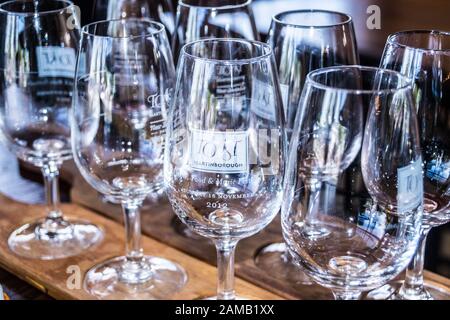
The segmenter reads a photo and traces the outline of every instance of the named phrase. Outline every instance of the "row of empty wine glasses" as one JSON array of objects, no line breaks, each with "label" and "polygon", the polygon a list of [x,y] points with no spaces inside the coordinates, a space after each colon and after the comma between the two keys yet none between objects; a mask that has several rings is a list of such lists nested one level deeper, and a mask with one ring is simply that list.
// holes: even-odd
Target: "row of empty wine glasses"
[{"label": "row of empty wine glasses", "polygon": [[[405,282],[397,282],[383,287],[368,294],[367,299],[450,299],[450,293],[447,289],[430,281],[424,283],[423,276],[424,252],[426,236],[432,227],[442,225],[449,221],[449,209],[448,188],[449,178],[447,166],[448,150],[445,137],[449,131],[447,117],[447,105],[449,64],[447,57],[450,51],[449,40],[449,33],[441,31],[423,31],[400,32],[390,36],[386,44],[380,67],[401,72],[412,80],[414,97],[418,115],[421,143],[424,147],[422,153],[424,181],[424,217],[418,251],[414,259],[408,267]],[[335,12],[307,11],[300,10],[281,14],[274,16],[268,40],[274,50],[279,70],[281,91],[288,92],[289,99],[284,98],[287,115],[287,130],[292,129],[289,122],[297,111],[297,100],[291,105],[291,99],[300,96],[295,88],[296,80],[301,91],[304,81],[300,74],[293,78],[294,71],[309,70],[330,65],[350,64],[358,58],[351,53],[356,51],[356,43],[354,39],[350,16],[345,24],[344,15]],[[276,268],[278,276],[292,282],[308,283],[299,270],[292,270],[289,255],[284,254],[284,246],[277,244],[262,248],[256,258],[255,263],[266,268],[270,265]],[[368,196],[367,187],[357,182],[361,180],[361,173],[353,175],[347,189],[360,194],[358,201]],[[346,41],[351,51],[336,44],[345,35],[341,33],[349,29],[345,37],[354,41]],[[283,57],[295,57],[288,63],[283,62]],[[283,90],[283,79],[289,85],[288,90]],[[366,217],[364,223],[374,223]],[[294,34],[286,40],[282,36]],[[288,18],[297,17],[296,22]]]},{"label": "row of empty wine glasses", "polygon": [[[108,14],[95,17],[109,19],[136,17],[147,17],[158,20],[164,24],[171,41],[173,56],[176,64],[182,47],[187,43],[204,38],[240,38],[258,41],[259,37],[251,7],[251,0],[179,0],[175,19],[171,14],[171,5],[169,0],[161,1],[156,9],[157,2],[145,0],[134,1],[132,5],[126,0],[107,0],[98,2]],[[176,232],[183,236],[199,241],[202,237],[196,234],[174,217],[172,224]],[[106,201],[115,202],[111,197],[104,196]]]},{"label": "row of empty wine glasses", "polygon": [[[220,286],[217,294],[221,298],[233,298],[232,276],[233,250],[238,240],[262,229],[277,213],[282,200],[280,186],[284,171],[283,159],[286,142],[284,135],[282,96],[270,45],[242,40],[206,40],[194,42],[184,47],[180,60],[178,82],[174,93],[174,71],[163,26],[152,22],[130,19],[93,24],[83,29],[75,87],[72,145],[77,163],[83,175],[97,189],[123,203],[127,230],[127,256],[110,261],[90,271],[85,282],[88,290],[101,297],[129,297],[131,289],[136,297],[162,297],[181,288],[186,278],[180,267],[167,261],[143,256],[139,243],[139,205],[143,197],[159,186],[154,181],[161,181],[163,139],[166,122],[168,126],[165,178],[175,211],[191,229],[214,240],[218,248]],[[390,169],[395,182],[401,172],[417,173],[417,158],[401,159],[406,144],[412,148],[410,154],[414,157],[420,144],[415,141],[414,119],[408,101],[408,86],[399,74],[358,67],[330,69],[321,75],[310,74],[311,96],[304,90],[305,101],[312,98],[312,103],[300,105],[296,123],[299,131],[288,135],[309,134],[310,121],[314,122],[311,141],[301,148],[309,151],[299,170],[313,170],[314,185],[304,178],[295,181],[314,191],[315,196],[305,206],[312,205],[310,218],[300,210],[288,213],[298,218],[295,225],[312,244],[323,236],[330,241],[329,229],[347,223],[354,224],[355,237],[360,236],[360,225],[354,220],[380,216],[396,225],[392,234],[382,238],[383,226],[378,228],[370,250],[383,249],[385,242],[397,244],[397,250],[389,252],[399,260],[390,267],[382,255],[364,259],[367,247],[347,249],[348,255],[338,255],[330,247],[328,264],[320,266],[337,273],[331,283],[308,272],[315,280],[334,289],[342,287],[344,273],[362,272],[360,284],[343,296],[351,297],[374,286],[367,278],[370,270],[379,272],[378,285],[388,280],[403,267],[417,238],[413,235],[417,227],[417,207],[396,208],[399,197],[387,201],[394,209],[384,204],[384,190],[368,188],[374,203],[364,202],[362,212],[351,192],[352,206],[345,205],[337,190],[341,180],[347,180],[358,174],[363,119],[374,102],[384,111],[394,104],[400,112],[372,122],[387,124],[383,130],[389,130],[392,119],[400,122],[399,130],[382,138],[393,138],[389,145],[400,158]],[[53,150],[36,150],[35,138],[27,149],[11,134],[31,124],[52,148],[61,145],[53,136],[47,139],[54,116],[22,117],[14,115],[18,107],[40,113],[43,108],[33,90],[34,81],[51,87],[74,84],[69,70],[63,68],[56,45],[26,57],[38,57],[34,72],[29,65],[6,58],[2,84],[2,125],[7,125],[4,136],[9,144],[19,150],[47,157],[54,154]],[[18,16],[14,10],[29,10],[9,23],[31,25],[39,8],[47,20],[65,14],[72,19],[70,2],[59,1],[36,8],[36,2],[22,1],[20,5],[6,12],[7,17]],[[57,232],[40,237],[40,233],[28,231],[41,243],[60,246],[76,235],[69,224],[61,241]],[[22,46],[25,32],[37,32],[33,29],[19,28],[16,36]],[[294,260],[305,266],[303,251],[299,255],[293,247]],[[321,119],[312,119],[309,111],[315,103]],[[60,99],[47,109],[68,108]],[[380,173],[381,169],[367,174],[370,182]],[[379,133],[375,124],[366,142]],[[333,212],[338,208],[343,214],[333,222]],[[77,33],[76,29],[66,28],[60,34]],[[49,161],[57,167],[61,160],[55,156]],[[348,123],[349,114],[362,121]],[[418,194],[407,182],[407,192]],[[298,200],[296,193],[284,205]],[[414,221],[405,228],[405,217]],[[57,215],[57,221],[67,225],[66,221]],[[317,175],[331,178],[316,181]],[[57,190],[53,179],[49,189]],[[404,174],[402,182],[413,179]],[[345,26],[348,21],[344,20],[336,25]],[[352,166],[352,174],[345,173]],[[387,184],[380,178],[380,186]]]},{"label": "row of empty wine glasses", "polygon": [[[447,94],[447,79],[449,64],[446,60],[449,50],[449,33],[440,31],[412,31],[395,33],[388,39],[380,67],[401,72],[413,80],[414,101],[418,110],[421,143],[426,146],[422,154],[424,169],[425,211],[418,253],[408,268],[405,282],[399,282],[369,293],[368,298],[375,299],[393,298],[408,299],[450,299],[450,294],[447,289],[431,282],[423,283],[423,260],[426,236],[431,227],[440,225],[448,222],[450,213],[448,196],[447,149],[444,137],[448,131],[446,116]],[[296,114],[301,107],[298,102],[308,72],[322,67],[357,63],[358,59],[351,17],[335,12],[329,12],[318,10],[299,10],[279,14],[274,16],[269,34],[268,42],[273,48],[278,68],[281,90],[286,113],[288,137]],[[308,284],[301,270],[294,268],[282,244],[273,244],[261,249],[254,262],[265,270],[276,270],[275,275],[292,283]],[[346,185],[350,189],[366,198],[368,194],[365,186],[357,182],[362,180],[361,172],[352,176],[353,183]],[[339,41],[345,37],[349,41]],[[365,223],[373,223],[365,218]]]},{"label": "row of empty wine glasses", "polygon": [[[3,140],[23,159],[43,168],[44,175],[51,169],[47,190],[49,199],[49,218],[20,228],[9,239],[10,249],[27,258],[56,259],[78,254],[101,240],[102,230],[86,222],[68,221],[62,217],[58,205],[57,173],[61,164],[72,156],[70,145],[69,110],[73,100],[72,144],[76,162],[82,174],[93,187],[124,207],[127,255],[106,262],[88,272],[85,279],[85,288],[94,295],[105,298],[160,298],[174,293],[185,284],[186,276],[181,268],[166,260],[144,256],[139,244],[140,232],[139,206],[145,196],[161,187],[164,138],[168,107],[174,88],[174,66],[164,26],[154,22],[132,19],[95,23],[80,30],[76,9],[70,1],[10,1],[2,6],[2,25],[11,31],[12,42],[7,33],[2,42],[6,52],[24,51],[26,55],[6,55],[2,65],[2,125]],[[32,136],[26,144],[16,137],[19,133]],[[76,56],[78,58],[76,75],[74,80]]]},{"label": "row of empty wine glasses", "polygon": [[[140,228],[139,205],[147,194],[161,188],[164,136],[168,105],[173,94],[174,78],[174,67],[165,28],[158,24],[132,19],[94,24],[86,27],[80,32],[77,10],[70,1],[33,1],[24,0],[6,2],[1,9],[1,24],[12,33],[6,33],[1,42],[5,52],[25,52],[25,55],[6,55],[2,63],[2,136],[7,145],[22,159],[42,168],[46,180],[48,203],[48,216],[45,220],[25,225],[13,233],[9,240],[10,248],[19,255],[29,258],[56,259],[78,254],[102,240],[102,230],[86,222],[66,220],[57,206],[59,200],[57,180],[60,164],[72,156],[70,145],[69,110],[72,103],[72,89],[75,83],[74,106],[75,120],[72,135],[75,158],[82,174],[97,190],[123,205],[127,236],[127,255],[108,261],[89,272],[85,280],[85,288],[95,295],[101,297],[116,298],[132,296],[136,298],[163,297],[183,286],[186,280],[185,271],[168,261],[144,256],[139,246]],[[231,7],[227,7],[222,17],[236,15]],[[78,55],[78,64],[74,84],[75,60]],[[246,4],[241,6],[246,14]],[[95,137],[100,132],[104,135]],[[224,27],[229,30],[226,22]]]}]

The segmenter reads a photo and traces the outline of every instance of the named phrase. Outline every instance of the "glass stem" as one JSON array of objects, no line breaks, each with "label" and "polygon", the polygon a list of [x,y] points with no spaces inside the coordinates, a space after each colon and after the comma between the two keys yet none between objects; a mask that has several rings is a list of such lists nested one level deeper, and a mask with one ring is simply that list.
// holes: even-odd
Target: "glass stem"
[{"label": "glass stem", "polygon": [[141,231],[140,208],[141,202],[130,201],[122,204],[124,219],[126,235],[126,256],[128,261],[132,262],[141,260],[143,256],[143,250],[141,247]]},{"label": "glass stem", "polygon": [[47,220],[51,221],[58,220],[62,218],[62,213],[59,208],[60,201],[59,186],[58,180],[59,174],[59,169],[57,163],[51,162],[42,167],[42,173],[44,178],[45,194],[47,206]]},{"label": "glass stem", "polygon": [[237,241],[220,240],[216,241],[217,259],[218,276],[217,299],[220,300],[235,300],[234,279],[234,258]]},{"label": "glass stem", "polygon": [[429,232],[431,228],[426,228],[422,227],[418,245],[418,249],[413,259],[408,266],[406,270],[406,277],[401,289],[400,292],[402,294],[412,298],[422,296],[425,291],[423,283],[424,283],[423,275],[426,240]]},{"label": "glass stem", "polygon": [[345,291],[335,290],[334,289],[333,294],[336,300],[356,300],[360,299],[361,295],[361,292],[357,291]]}]

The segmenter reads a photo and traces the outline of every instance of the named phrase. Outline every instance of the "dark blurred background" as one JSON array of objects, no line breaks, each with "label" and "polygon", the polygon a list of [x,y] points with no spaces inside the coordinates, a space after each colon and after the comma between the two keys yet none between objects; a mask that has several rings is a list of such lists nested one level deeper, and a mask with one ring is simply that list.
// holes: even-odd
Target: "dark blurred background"
[{"label": "dark blurred background", "polygon": [[[264,40],[270,25],[272,16],[277,13],[284,11],[296,9],[323,9],[343,12],[351,15],[354,21],[360,54],[361,64],[377,66],[381,57],[387,36],[395,31],[415,29],[437,29],[450,31],[450,0],[444,0],[323,0],[253,0],[253,9],[258,29],[261,34],[260,38]],[[428,237],[426,263],[425,268],[450,278],[450,224],[433,229]],[[81,9],[82,25],[91,22],[106,12],[108,0],[76,0],[74,1]],[[368,29],[367,21],[373,12],[368,13],[368,8],[373,5],[378,6],[380,11],[380,29]],[[177,0],[173,0],[175,9]],[[147,0],[155,2],[160,0]]]}]

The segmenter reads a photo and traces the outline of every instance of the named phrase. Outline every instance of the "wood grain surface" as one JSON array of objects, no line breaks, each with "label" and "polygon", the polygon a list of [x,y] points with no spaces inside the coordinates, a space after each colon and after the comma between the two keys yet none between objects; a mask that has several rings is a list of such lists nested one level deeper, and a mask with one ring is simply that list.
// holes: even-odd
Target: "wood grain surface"
[{"label": "wood grain surface", "polygon": [[[67,217],[73,217],[88,220],[102,227],[105,233],[105,237],[102,243],[88,250],[79,256],[51,261],[46,261],[26,259],[14,255],[7,246],[7,239],[9,235],[17,226],[45,215],[45,210],[43,206],[21,204],[0,195],[0,266],[16,275],[52,297],[59,299],[95,299],[81,288],[77,289],[71,289],[66,285],[69,275],[66,271],[69,266],[78,266],[83,274],[93,266],[109,258],[120,255],[124,252],[124,233],[122,225],[75,204],[62,204],[62,209]],[[216,286],[216,268],[208,264],[148,237],[143,237],[142,245],[146,254],[166,258],[178,263],[184,267],[189,277],[187,285],[178,293],[171,298],[176,299],[196,299],[214,295]],[[253,299],[279,299],[282,298],[241,279],[236,279],[236,290],[239,295]]]},{"label": "wood grain surface", "polygon": [[[281,277],[270,268],[262,269],[256,265],[254,257],[261,248],[269,244],[282,241],[280,220],[278,215],[270,225],[255,236],[240,241],[237,247],[236,256],[236,274],[240,277],[287,299],[333,299],[331,292],[327,289],[315,284],[306,285],[299,282],[287,281]],[[174,214],[166,198],[162,197],[160,199],[146,202],[142,211],[142,225],[143,233],[151,237],[212,265],[216,265],[216,256],[214,246],[209,240],[197,236],[193,238],[185,235],[181,232],[184,228]],[[122,213],[119,205],[108,203],[79,176],[74,176],[71,192],[71,198],[73,202],[84,205],[117,221],[122,221]],[[450,287],[450,280],[430,272],[426,272],[424,276],[440,285]],[[403,273],[397,278],[404,278]]]},{"label": "wood grain surface", "polygon": [[48,295],[27,283],[6,270],[0,269],[0,283],[2,286],[4,291],[7,295],[9,299],[14,300],[47,300],[51,299]]}]

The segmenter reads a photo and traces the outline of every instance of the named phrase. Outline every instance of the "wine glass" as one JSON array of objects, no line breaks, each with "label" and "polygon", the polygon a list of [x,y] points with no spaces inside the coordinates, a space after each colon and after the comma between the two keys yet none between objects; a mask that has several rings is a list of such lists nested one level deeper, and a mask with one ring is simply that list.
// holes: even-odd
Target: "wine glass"
[{"label": "wine glass", "polygon": [[122,204],[126,234],[126,255],[110,259],[90,269],[85,276],[84,286],[87,291],[98,298],[109,299],[160,299],[169,297],[181,289],[187,281],[186,272],[178,265],[165,259],[144,255],[140,243],[141,233],[140,210],[143,200],[163,183],[163,166],[164,140],[167,115],[173,89],[175,72],[164,26],[160,23],[145,19],[132,18],[97,22],[82,27],[80,54],[77,65],[73,110],[72,133],[72,143],[75,162],[86,181],[99,192],[113,198]]},{"label": "wine glass", "polygon": [[[98,0],[94,6],[94,21],[122,19],[129,18],[147,18],[162,23],[165,27],[170,42],[170,40],[175,28],[175,15],[172,2],[171,0]],[[158,200],[163,194],[163,189],[156,190],[148,197]],[[102,195],[102,200],[106,203],[116,203],[114,197],[110,197],[107,195]]]},{"label": "wine glass", "polygon": [[[362,292],[378,287],[392,279],[404,269],[414,254],[418,241],[422,215],[421,154],[417,121],[411,94],[411,84],[407,78],[394,71],[358,66],[340,66],[320,69],[309,73],[303,92],[290,146],[285,188],[285,198],[282,208],[282,225],[284,237],[292,257],[314,281],[332,290],[336,299],[358,299]],[[347,187],[357,173],[359,164],[371,199],[366,200]],[[368,113],[365,130],[363,116]]]},{"label": "wine glass", "polygon": [[99,228],[89,222],[64,218],[59,206],[59,196],[58,179],[60,166],[65,161],[71,159],[69,112],[72,98],[77,46],[79,39],[79,19],[74,5],[68,1],[43,1],[20,0],[6,2],[0,5],[0,27],[3,31],[0,35],[0,49],[2,53],[0,60],[0,136],[2,141],[18,158],[39,168],[44,178],[47,208],[47,217],[27,223],[14,231],[8,239],[8,245],[13,252],[23,257],[50,260],[77,255],[102,240],[103,234]]},{"label": "wine glass", "polygon": [[177,62],[180,51],[183,46],[189,42],[204,38],[241,38],[249,40],[259,40],[259,36],[251,7],[251,0],[179,0],[178,4],[175,29],[172,41],[172,46],[175,62]]},{"label": "wine glass", "polygon": [[[176,19],[176,25],[172,40],[172,51],[176,63],[182,47],[186,44],[193,41],[206,38],[241,38],[249,40],[259,40],[259,36],[251,7],[251,0],[180,0],[178,3]],[[175,217],[172,222],[173,227],[177,233],[186,237],[197,240],[203,238],[194,233]]]},{"label": "wine glass", "polygon": [[164,175],[168,197],[174,210],[183,223],[195,232],[212,240],[216,244],[218,260],[218,299],[234,299],[234,251],[239,240],[252,235],[263,229],[274,217],[280,209],[282,198],[282,184],[284,173],[284,158],[285,138],[282,117],[282,105],[277,76],[271,48],[267,44],[241,39],[206,39],[192,42],[184,46],[181,53],[174,99],[168,120]]},{"label": "wine glass", "polygon": [[[286,121],[286,129],[289,140],[298,108],[299,99],[308,73],[316,69],[330,66],[358,64],[359,60],[352,19],[349,15],[337,12],[321,10],[294,10],[277,14],[273,17],[268,39],[269,43],[273,49],[277,65]],[[304,284],[311,284],[311,282],[299,268],[292,263],[284,243],[272,243],[260,249],[255,256],[255,264],[262,270],[269,272],[273,276],[290,283]]]},{"label": "wine glass", "polygon": [[405,281],[398,281],[370,293],[367,297],[372,298],[410,299],[414,300],[425,299],[450,299],[450,291],[446,288],[430,281],[424,281],[423,274],[426,239],[431,228],[450,222],[450,173],[448,166],[450,159],[450,145],[448,141],[450,133],[450,125],[448,120],[450,115],[450,32],[420,30],[395,33],[388,38],[381,63],[382,67],[398,71],[413,79],[413,96],[417,110],[422,149],[422,157],[424,165],[424,211],[421,234],[418,250],[413,260],[407,269]]},{"label": "wine glass", "polygon": [[173,34],[175,26],[175,14],[171,0],[107,0],[106,8],[100,8],[96,9],[106,12],[106,20],[130,18],[148,18],[162,23],[165,27],[169,37]]}]

